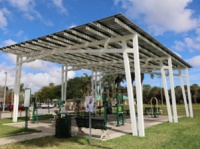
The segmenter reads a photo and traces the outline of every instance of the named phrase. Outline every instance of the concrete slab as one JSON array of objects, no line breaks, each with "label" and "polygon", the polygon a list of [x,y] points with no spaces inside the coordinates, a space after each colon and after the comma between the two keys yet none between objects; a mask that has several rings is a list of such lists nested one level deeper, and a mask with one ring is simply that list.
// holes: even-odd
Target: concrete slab
[{"label": "concrete slab", "polygon": [[[45,121],[39,121],[39,123],[37,124],[33,124],[29,123],[28,126],[28,127],[33,129],[40,130],[41,132],[24,135],[16,136],[9,137],[0,139],[0,145],[7,144],[7,143],[24,141],[47,136],[51,136],[55,135],[55,122],[49,121],[51,120],[47,120]],[[125,125],[121,125],[120,127],[116,127],[116,116],[114,115],[108,115],[108,126],[107,135],[108,133],[109,137],[110,138],[106,137],[101,140],[107,140],[119,137],[128,133],[131,133],[131,125],[130,118],[129,116],[125,116]],[[145,128],[146,128],[168,121],[168,117],[166,116],[160,116],[157,118],[152,118],[149,116],[144,116],[144,120]],[[72,136],[75,136],[77,134],[78,130],[76,123],[74,118],[72,118],[72,123],[71,132]],[[98,139],[100,139],[102,132],[101,130],[93,129],[92,130],[92,137]],[[14,123],[6,124],[6,125],[23,128],[24,126],[25,128],[25,124],[24,122],[20,122],[18,123]],[[87,128],[82,128],[84,134],[82,134],[78,133],[78,136],[89,136],[89,129]],[[97,117],[102,117],[103,119],[103,116],[99,116]]]}]

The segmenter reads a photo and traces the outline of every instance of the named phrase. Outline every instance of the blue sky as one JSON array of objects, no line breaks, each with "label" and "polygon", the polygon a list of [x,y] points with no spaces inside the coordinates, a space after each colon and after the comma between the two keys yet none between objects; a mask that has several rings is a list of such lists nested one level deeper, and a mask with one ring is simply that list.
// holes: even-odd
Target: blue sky
[{"label": "blue sky", "polygon": [[[196,0],[166,0],[164,1],[158,0],[80,0],[0,0],[0,47],[1,47],[28,40],[63,30],[71,27],[80,25],[119,13],[123,14],[148,33],[189,63],[194,67],[189,71],[191,84],[196,83],[200,85],[199,77],[200,79],[200,61],[199,63],[200,55],[200,1]],[[22,73],[22,83],[36,91],[42,86],[47,85],[51,82],[59,85],[61,81],[61,70],[59,64],[50,63],[42,61],[36,61],[24,65]],[[15,56],[0,52],[0,86],[4,85],[5,76],[4,72],[8,72],[8,83],[9,87],[13,87],[14,83],[15,67]],[[151,82],[151,84],[159,86],[161,82],[157,79],[153,80],[146,76],[144,83]],[[80,75],[87,71],[69,72],[70,78]],[[177,85],[178,85],[178,78],[174,78]]]}]

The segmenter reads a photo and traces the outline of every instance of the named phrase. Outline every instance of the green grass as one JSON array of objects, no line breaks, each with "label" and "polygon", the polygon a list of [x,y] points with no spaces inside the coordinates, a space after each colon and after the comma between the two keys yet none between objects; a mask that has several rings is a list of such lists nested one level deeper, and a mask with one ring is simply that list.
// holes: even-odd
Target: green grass
[{"label": "green grass", "polygon": [[[185,107],[184,104],[177,104],[177,113],[179,116],[183,116],[186,115],[185,111]],[[200,104],[193,104],[193,113],[200,113]],[[167,115],[167,109],[166,105],[160,105],[159,103],[158,107],[160,107],[160,111],[161,109],[163,113],[161,114],[163,115]],[[143,106],[144,108],[147,107],[151,107],[151,104],[144,104]],[[128,110],[129,108],[129,106],[128,105],[124,105],[124,110]],[[113,114],[117,113],[116,112],[115,108],[113,108],[112,111]],[[101,111],[101,114],[103,114],[104,110],[103,112],[103,108]],[[137,108],[135,105],[135,107],[137,113]],[[99,110],[97,110],[97,115],[99,112]],[[172,107],[171,105],[171,109],[172,111]],[[125,113],[126,115],[126,112]]]},{"label": "green grass", "polygon": [[[20,128],[4,125],[2,124],[12,123],[12,119],[11,118],[7,118],[5,119],[0,120],[0,138],[2,138],[12,136],[25,134],[37,132],[41,132],[40,131],[32,129],[27,129],[26,132],[24,128]],[[43,120],[48,119],[53,117],[50,115],[41,115],[43,116],[38,116],[38,120]],[[18,117],[18,122],[25,122],[25,117],[20,117],[19,119]]]},{"label": "green grass", "polygon": [[[185,107],[184,104],[177,104],[177,113],[179,116],[186,115],[185,111]],[[196,113],[200,113],[200,104],[193,104],[193,113],[195,114]],[[163,112],[162,116],[163,115],[167,115],[167,109],[166,105],[158,105],[159,108],[160,106],[160,108]],[[144,104],[144,107],[151,107],[151,105],[149,104]],[[171,108],[172,110],[172,105]]]},{"label": "green grass", "polygon": [[10,126],[0,125],[0,130],[1,134],[0,132],[0,138],[2,138],[12,136],[20,135],[27,134],[35,132],[39,132],[39,131],[31,129],[27,129],[27,130],[26,132],[24,128],[19,128]]},{"label": "green grass", "polygon": [[[48,137],[21,142],[17,143],[13,143],[2,146],[0,146],[0,149],[18,149],[37,148],[41,148],[45,149],[50,148],[55,149],[59,148],[60,149],[68,148],[81,149],[99,148],[100,149],[138,149],[136,148],[143,149],[186,149],[184,148],[191,149],[195,149],[200,147],[200,140],[199,142],[200,134],[200,104],[192,106],[194,107],[194,118],[180,118],[178,123],[164,123],[145,129],[146,137],[134,137],[130,134],[124,135],[124,136],[107,141],[103,141],[95,139],[92,140],[93,144],[90,146],[88,143],[88,137],[73,137],[66,139],[58,139],[54,137]],[[184,111],[181,109],[185,108],[182,105],[178,106],[178,111]]]}]

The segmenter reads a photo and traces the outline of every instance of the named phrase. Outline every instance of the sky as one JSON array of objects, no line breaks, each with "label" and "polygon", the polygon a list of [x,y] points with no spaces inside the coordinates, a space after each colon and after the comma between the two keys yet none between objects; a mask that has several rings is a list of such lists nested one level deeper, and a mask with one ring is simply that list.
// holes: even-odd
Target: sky
[{"label": "sky", "polygon": [[[189,70],[190,82],[192,84],[196,83],[200,85],[200,61],[199,63],[200,55],[200,0],[118,0],[0,0],[0,47],[10,45],[28,40],[46,35],[97,20],[120,13],[124,15],[156,39],[175,53],[191,65],[194,67]],[[23,65],[21,83],[24,83],[25,87],[30,87],[33,92],[38,91],[43,86],[47,86],[51,81],[56,85],[61,84],[61,65],[59,64],[42,61],[37,60]],[[4,86],[5,82],[5,72],[7,72],[7,84],[9,88],[13,88],[15,75],[15,55],[0,52],[0,86]],[[152,85],[158,86],[162,85],[159,78],[155,77],[154,80],[147,76],[144,81],[144,83],[149,83]],[[68,75],[70,79],[90,72],[86,70],[82,70],[74,72],[72,70]],[[175,77],[175,84],[179,86],[179,78]]]}]

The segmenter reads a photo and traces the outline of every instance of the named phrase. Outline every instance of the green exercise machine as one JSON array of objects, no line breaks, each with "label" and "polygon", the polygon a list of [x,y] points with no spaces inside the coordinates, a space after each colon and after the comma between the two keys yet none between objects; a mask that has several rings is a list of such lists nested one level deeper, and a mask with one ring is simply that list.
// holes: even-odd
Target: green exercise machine
[{"label": "green exercise machine", "polygon": [[32,118],[31,122],[34,123],[38,123],[38,109],[36,101],[37,103],[37,99],[34,97],[33,96],[31,100],[33,104]]},{"label": "green exercise machine", "polygon": [[[123,90],[121,89],[116,89],[116,110],[117,124],[116,126],[119,127],[120,125],[120,121],[121,121],[121,125],[124,125],[124,111],[123,96]],[[122,103],[120,100],[120,95],[121,97]],[[121,120],[120,119],[121,117]]]},{"label": "green exercise machine", "polygon": [[158,106],[158,101],[156,97],[152,97],[150,101],[151,103],[151,117],[156,118],[158,118],[160,113],[160,108]]},{"label": "green exercise machine", "polygon": [[[115,126],[119,127],[121,125],[124,125],[124,107],[123,102],[121,102],[120,103],[120,99],[123,101],[123,95],[122,91],[123,93],[122,89],[116,89],[116,103],[115,107],[116,109],[117,125]],[[111,107],[108,106],[107,96],[108,92],[107,93],[108,89],[108,88],[105,87],[104,89],[103,98],[104,115],[104,120],[106,125],[107,123],[107,116],[108,112],[112,111],[112,105]],[[110,108],[111,108],[111,110],[109,109]],[[121,124],[120,123],[121,121]]]}]

